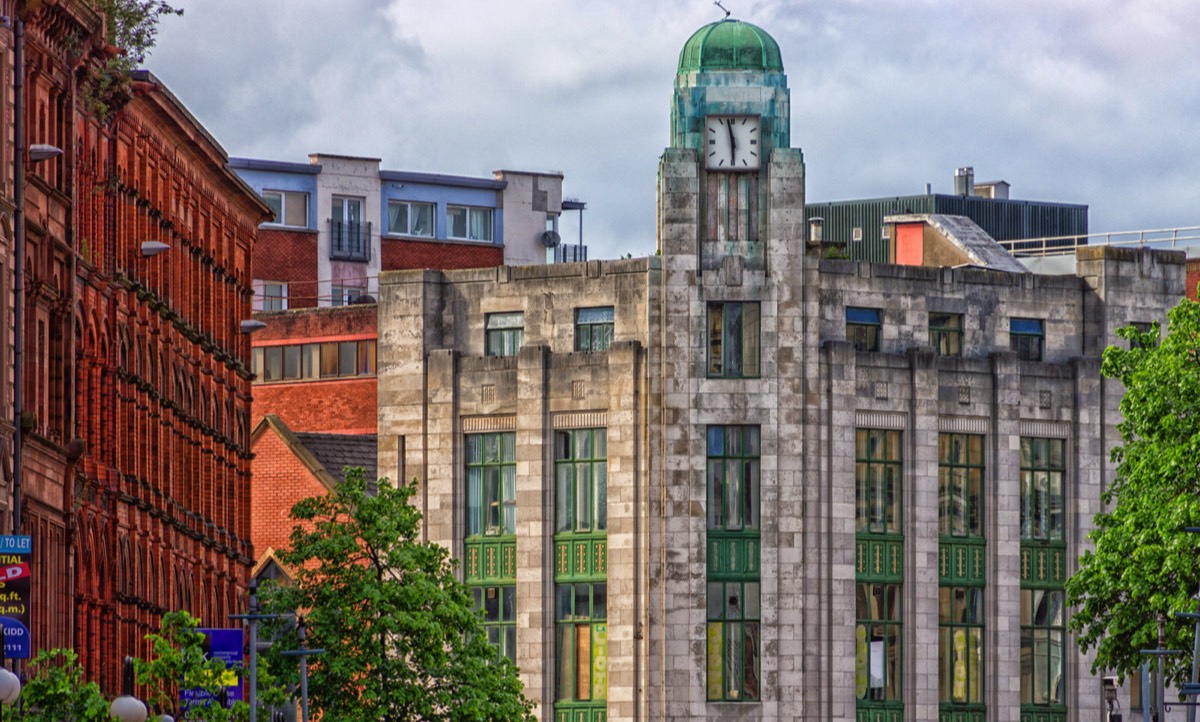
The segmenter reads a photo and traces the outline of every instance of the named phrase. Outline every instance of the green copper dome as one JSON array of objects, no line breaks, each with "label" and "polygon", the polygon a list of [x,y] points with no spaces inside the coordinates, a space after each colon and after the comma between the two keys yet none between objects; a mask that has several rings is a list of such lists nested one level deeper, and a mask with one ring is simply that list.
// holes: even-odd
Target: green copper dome
[{"label": "green copper dome", "polygon": [[680,55],[678,73],[711,70],[733,70],[784,71],[778,43],[766,32],[753,24],[731,19],[725,19],[705,26],[696,31],[685,44]]}]

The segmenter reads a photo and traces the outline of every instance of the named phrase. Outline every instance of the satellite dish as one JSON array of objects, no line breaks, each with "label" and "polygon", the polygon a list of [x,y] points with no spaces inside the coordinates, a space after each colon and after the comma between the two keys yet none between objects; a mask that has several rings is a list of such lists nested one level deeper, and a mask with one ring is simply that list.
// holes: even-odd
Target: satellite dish
[{"label": "satellite dish", "polygon": [[542,233],[540,237],[542,244],[547,248],[553,248],[558,246],[561,240],[561,236],[558,232],[551,230],[547,230]]}]

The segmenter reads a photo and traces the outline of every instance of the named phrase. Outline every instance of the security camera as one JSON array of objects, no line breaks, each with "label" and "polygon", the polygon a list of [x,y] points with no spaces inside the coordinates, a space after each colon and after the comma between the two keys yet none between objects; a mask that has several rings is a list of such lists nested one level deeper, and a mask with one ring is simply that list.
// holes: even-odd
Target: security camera
[{"label": "security camera", "polygon": [[1114,693],[1117,688],[1117,676],[1106,676],[1101,679],[1105,693],[1112,689]]}]

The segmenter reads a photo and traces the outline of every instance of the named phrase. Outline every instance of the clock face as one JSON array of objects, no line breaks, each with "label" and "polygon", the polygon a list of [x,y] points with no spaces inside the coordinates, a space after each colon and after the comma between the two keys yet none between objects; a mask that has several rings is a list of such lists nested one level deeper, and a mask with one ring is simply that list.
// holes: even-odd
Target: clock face
[{"label": "clock face", "polygon": [[755,116],[708,116],[706,119],[703,150],[706,160],[706,169],[713,170],[746,171],[759,169],[760,157],[759,118]]}]

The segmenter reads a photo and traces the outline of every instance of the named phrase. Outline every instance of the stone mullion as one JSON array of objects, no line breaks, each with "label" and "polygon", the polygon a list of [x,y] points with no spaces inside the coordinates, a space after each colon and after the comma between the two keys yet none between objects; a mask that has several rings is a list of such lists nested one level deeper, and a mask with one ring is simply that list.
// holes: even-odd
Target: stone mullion
[{"label": "stone mullion", "polygon": [[610,513],[607,540],[607,587],[609,600],[621,600],[615,604],[610,601],[608,615],[608,716],[615,720],[637,720],[643,690],[648,679],[643,636],[646,606],[645,579],[642,573],[646,566],[645,486],[641,464],[644,419],[640,419],[641,400],[645,391],[641,384],[642,350],[637,342],[616,342],[608,352],[608,426],[607,437],[608,507],[618,513]]},{"label": "stone mullion", "polygon": [[903,440],[906,456],[902,478],[904,506],[904,538],[906,566],[902,598],[905,602],[902,611],[903,668],[902,677],[905,714],[908,719],[937,720],[939,705],[939,632],[938,585],[917,581],[938,579],[939,542],[938,507],[939,390],[937,358],[929,348],[909,351],[912,397],[909,439]]},{"label": "stone mullion", "polygon": [[[994,489],[996,493],[989,495],[991,507],[984,510],[986,549],[985,615],[984,700],[987,707],[987,719],[1018,719],[1020,711],[1020,530],[1019,525],[1020,503],[1020,431],[1021,383],[1020,363],[1011,351],[992,354],[992,380],[994,397],[991,405],[993,438],[988,450],[984,480],[985,488]],[[1015,684],[1002,686],[998,680],[1016,680]]]},{"label": "stone mullion", "polygon": [[[548,443],[548,349],[544,346],[527,346],[521,349],[517,359],[516,472],[516,514],[517,518],[516,551],[517,661],[522,680],[530,697],[550,700],[554,697],[550,670],[554,669],[554,620],[542,602],[552,590],[553,525],[546,520],[549,507],[543,504],[552,475],[547,472],[552,445]],[[547,704],[547,709],[537,708],[542,720],[552,719],[552,706]]]}]

